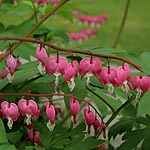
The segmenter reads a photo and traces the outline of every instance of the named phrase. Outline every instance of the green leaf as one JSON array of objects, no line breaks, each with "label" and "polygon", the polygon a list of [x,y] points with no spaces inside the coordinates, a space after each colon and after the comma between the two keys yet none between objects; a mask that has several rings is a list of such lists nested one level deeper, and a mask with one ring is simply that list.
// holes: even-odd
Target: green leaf
[{"label": "green leaf", "polygon": [[45,148],[44,147],[34,146],[27,146],[26,145],[25,150],[45,150]]},{"label": "green leaf", "polygon": [[8,84],[9,84],[9,82],[7,78],[4,78],[6,79],[0,80],[0,90]]},{"label": "green leaf", "polygon": [[66,138],[67,139],[63,139],[55,141],[55,143],[53,145],[54,148],[59,148],[59,149],[63,148],[70,143],[70,139]]},{"label": "green leaf", "polygon": [[136,148],[140,142],[144,139],[145,139],[145,142],[142,143],[142,147],[143,149],[141,150],[147,150],[143,148],[148,147],[150,147],[146,145],[148,144],[149,145],[150,140],[149,136],[150,138],[150,128],[144,128],[146,129],[141,129],[135,130],[125,134],[122,139],[126,141],[124,142],[123,142],[119,148],[121,150],[126,150],[128,148],[129,150],[132,149]]},{"label": "green leaf", "polygon": [[[146,117],[142,117],[141,115],[140,117],[136,118],[136,122],[140,124],[143,124],[143,125],[150,126],[150,118],[149,117],[147,117],[147,114]],[[148,116],[149,116],[149,115]]]},{"label": "green leaf", "polygon": [[6,133],[2,119],[0,117],[0,145],[4,144],[8,144],[7,136]]},{"label": "green leaf", "polygon": [[131,131],[132,127],[133,127],[134,119],[128,118],[129,119],[124,119],[119,121],[112,126],[111,127],[109,130],[108,135],[109,139],[111,139],[111,137],[115,138],[116,136],[125,132],[130,131]]},{"label": "green leaf", "polygon": [[67,147],[63,150],[74,150],[78,148],[80,150],[89,150],[95,148],[99,145],[103,144],[104,142],[104,140],[98,139],[94,139],[94,137],[89,137],[85,139],[79,143],[75,143],[77,144],[70,146],[72,147],[67,148]]},{"label": "green leaf", "polygon": [[33,5],[31,1],[23,1],[19,3],[13,8],[17,8],[26,6],[32,9],[33,9]]},{"label": "green leaf", "polygon": [[5,143],[4,145],[0,145],[0,149],[3,150],[17,150],[15,146],[13,145],[6,144],[8,145],[6,145]]},{"label": "green leaf", "polygon": [[36,50],[37,49],[33,46],[29,44],[25,43],[22,44],[22,45],[17,48],[14,52],[15,57],[16,56],[20,56],[20,57],[25,59],[30,60],[30,56],[35,56]]},{"label": "green leaf", "polygon": [[53,137],[52,134],[53,136],[53,132],[50,132],[48,128],[46,127],[44,128],[43,129],[43,130],[40,134],[40,139],[42,143],[42,144],[47,150],[49,148]]},{"label": "green leaf", "polygon": [[147,114],[150,114],[149,100],[150,96],[150,92],[146,92],[140,100],[139,103],[138,110],[138,114],[139,116]]},{"label": "green leaf", "polygon": [[141,54],[141,58],[144,63],[142,66],[142,69],[145,71],[143,72],[147,72],[150,73],[149,69],[150,70],[149,62],[150,58],[150,52],[144,52]]},{"label": "green leaf", "polygon": [[22,136],[22,132],[18,130],[19,131],[7,133],[7,137],[10,142],[14,144],[15,144],[20,140]]},{"label": "green leaf", "polygon": [[130,103],[125,107],[124,107],[121,113],[125,116],[126,116],[130,117],[135,118],[137,114],[137,110],[135,106],[131,103]]}]

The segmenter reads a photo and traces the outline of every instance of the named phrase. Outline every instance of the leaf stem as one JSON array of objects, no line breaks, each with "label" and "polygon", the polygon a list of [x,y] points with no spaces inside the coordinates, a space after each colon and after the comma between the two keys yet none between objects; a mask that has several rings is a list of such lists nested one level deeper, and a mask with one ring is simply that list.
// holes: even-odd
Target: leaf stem
[{"label": "leaf stem", "polygon": [[126,20],[129,8],[130,2],[132,0],[127,0],[127,1],[124,13],[121,24],[120,23],[120,27],[117,34],[115,41],[113,45],[113,48],[116,48],[118,44],[121,37],[122,33]]},{"label": "leaf stem", "polygon": [[97,97],[104,103],[106,104],[104,105],[107,105],[113,113],[115,112],[114,108],[104,99],[99,95],[89,88],[87,86],[87,90],[93,94]]},{"label": "leaf stem", "polygon": [[130,103],[135,99],[135,96],[130,96],[132,97],[128,98],[128,100],[119,107],[111,116],[106,123],[107,126],[115,119],[122,109]]}]

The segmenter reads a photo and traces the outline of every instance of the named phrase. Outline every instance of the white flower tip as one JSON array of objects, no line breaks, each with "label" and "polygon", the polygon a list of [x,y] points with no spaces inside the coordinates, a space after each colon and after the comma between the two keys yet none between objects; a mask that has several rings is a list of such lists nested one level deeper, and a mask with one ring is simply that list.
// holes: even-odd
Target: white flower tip
[{"label": "white flower tip", "polygon": [[44,67],[41,63],[41,61],[38,66],[38,69],[41,74],[45,74],[45,65]]},{"label": "white flower tip", "polygon": [[12,83],[14,77],[15,76],[10,74],[10,73],[8,73],[7,77],[9,81],[9,83]]},{"label": "white flower tip", "polygon": [[8,120],[7,125],[9,129],[12,129],[13,124],[13,120],[9,117],[7,118]]},{"label": "white flower tip", "polygon": [[25,121],[27,125],[30,125],[31,124],[31,120],[32,116],[27,114],[26,117],[27,117]]},{"label": "white flower tip", "polygon": [[114,90],[114,88],[112,84],[108,84],[108,92],[111,96],[113,94]]},{"label": "white flower tip", "polygon": [[50,121],[47,123],[47,127],[50,131],[54,131],[53,130],[55,126],[55,123],[51,124]]},{"label": "white flower tip", "polygon": [[123,83],[123,91],[127,94],[129,90],[129,87],[127,83],[127,81],[126,79]]},{"label": "white flower tip", "polygon": [[68,86],[71,92],[72,91],[73,91],[75,87],[75,84],[74,79],[73,77],[69,83],[68,81]]}]

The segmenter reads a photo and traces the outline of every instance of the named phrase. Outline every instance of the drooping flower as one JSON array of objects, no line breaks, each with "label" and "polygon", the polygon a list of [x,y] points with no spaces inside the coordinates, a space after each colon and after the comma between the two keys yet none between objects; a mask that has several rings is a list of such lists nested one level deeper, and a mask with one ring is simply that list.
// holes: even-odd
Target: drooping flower
[{"label": "drooping flower", "polygon": [[90,134],[90,130],[91,132],[90,128],[92,124],[93,124],[95,120],[95,116],[94,112],[86,108],[84,110],[84,115],[86,122],[88,126],[88,134]]},{"label": "drooping flower", "polygon": [[24,99],[20,99],[18,103],[18,106],[22,116],[26,116],[26,120],[25,120],[27,125],[30,125],[32,122],[32,120],[30,119],[34,118],[38,118],[40,114],[40,109],[38,107],[37,103],[33,100],[28,100],[28,101]]},{"label": "drooping flower", "polygon": [[9,73],[7,77],[8,77],[10,83],[11,82],[12,82],[14,75],[14,73],[16,69],[18,66],[17,60],[16,60],[12,54],[10,54],[7,59],[6,62],[7,67],[9,71]]},{"label": "drooping flower", "polygon": [[90,77],[94,75],[97,76],[100,74],[102,67],[102,62],[97,58],[83,58],[80,62],[80,66],[79,71],[81,76],[86,76],[87,78],[87,86],[90,82]]},{"label": "drooping flower", "polygon": [[39,61],[40,62],[38,68],[41,74],[45,73],[45,67],[47,62],[48,56],[45,49],[39,44],[38,43],[36,50],[36,57]]},{"label": "drooping flower", "polygon": [[108,93],[111,94],[113,93],[114,89],[114,87],[118,86],[117,77],[117,70],[115,68],[111,68],[109,69],[105,67],[103,67],[98,78],[100,82],[104,85],[106,85],[107,83],[108,87]]},{"label": "drooping flower", "polygon": [[119,86],[123,86],[123,89],[125,93],[127,93],[129,89],[128,84],[128,77],[131,72],[129,65],[126,63],[122,66],[119,66],[117,69],[117,78],[118,84]]},{"label": "drooping flower", "polygon": [[77,100],[73,99],[75,98],[70,98],[69,104],[70,108],[73,118],[74,124],[76,124],[76,117],[80,110],[80,105]]},{"label": "drooping flower", "polygon": [[106,138],[106,123],[104,121],[101,125],[101,128],[103,132],[103,137]]},{"label": "drooping flower", "polygon": [[150,86],[150,77],[148,76],[132,76],[128,78],[128,81],[131,82],[132,85],[130,87],[131,90],[137,90],[138,92],[136,96],[137,101],[139,99],[140,99],[141,94],[143,91],[143,93],[147,92]]},{"label": "drooping flower", "polygon": [[3,101],[1,104],[1,108],[2,116],[3,118],[7,118],[8,119],[7,126],[10,128],[8,129],[12,129],[13,121],[16,121],[19,117],[20,113],[19,112],[18,106],[14,103],[10,103],[6,101]]},{"label": "drooping flower", "polygon": [[34,131],[33,133],[33,129],[29,129],[28,132],[28,139],[32,142],[33,142],[39,146],[43,146],[42,145],[40,138],[40,132],[38,131]]},{"label": "drooping flower", "polygon": [[100,127],[100,122],[96,117],[93,124],[95,134],[93,135],[96,137],[98,135]]},{"label": "drooping flower", "polygon": [[70,90],[70,91],[74,91],[73,90],[75,86],[74,78],[77,77],[78,71],[78,62],[77,61],[73,61],[72,63],[67,64],[64,70],[64,75],[63,75],[65,80],[68,84],[68,86]]},{"label": "drooping flower", "polygon": [[53,73],[56,77],[55,81],[55,85],[58,86],[59,82],[58,78],[60,74],[61,75],[64,75],[64,71],[67,64],[68,64],[68,60],[64,57],[60,56],[53,56],[49,58],[48,59],[46,67],[46,70],[49,75],[53,75]]},{"label": "drooping flower", "polygon": [[54,106],[49,103],[51,102],[47,102],[46,105],[46,114],[49,120],[48,124],[47,122],[47,127],[48,127],[50,131],[54,131],[53,130],[55,126],[55,118],[56,114]]},{"label": "drooping flower", "polygon": [[49,0],[35,0],[35,4],[40,5],[42,3],[46,3],[47,5]]}]

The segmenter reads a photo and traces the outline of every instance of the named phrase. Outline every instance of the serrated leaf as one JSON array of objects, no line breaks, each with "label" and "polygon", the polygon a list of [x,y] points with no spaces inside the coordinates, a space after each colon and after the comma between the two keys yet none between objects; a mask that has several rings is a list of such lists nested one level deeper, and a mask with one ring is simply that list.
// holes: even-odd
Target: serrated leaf
[{"label": "serrated leaf", "polygon": [[[147,142],[147,140],[148,136],[149,138],[150,128],[146,128],[144,129],[138,129],[125,134],[122,139],[126,141],[124,142],[123,142],[119,148],[119,150],[126,150],[127,148],[130,149],[135,149],[138,145],[143,139],[146,139],[145,143],[144,142],[144,146],[143,145],[142,143],[142,147],[143,147],[147,147],[145,144],[148,144]],[[149,140],[148,142],[150,142],[150,138]],[[145,150],[144,148],[143,150]]]},{"label": "serrated leaf", "polygon": [[124,107],[121,113],[126,116],[130,117],[135,118],[137,114],[137,110],[135,106],[131,103],[130,103],[125,107]]},{"label": "serrated leaf", "polygon": [[119,121],[112,126],[111,127],[109,130],[108,135],[109,139],[111,139],[111,137],[115,138],[116,136],[125,132],[130,131],[131,131],[132,127],[133,127],[134,119],[127,118],[129,119],[124,119]]},{"label": "serrated leaf", "polygon": [[104,142],[104,140],[98,139],[94,139],[94,137],[91,137],[87,138],[82,141],[81,142],[74,145],[72,145],[72,147],[67,148],[67,147],[63,150],[73,150],[77,148],[80,150],[89,150],[95,148],[99,145],[103,144]]},{"label": "serrated leaf", "polygon": [[150,126],[150,119],[149,118],[140,116],[141,117],[136,118],[136,122],[147,126]]}]

